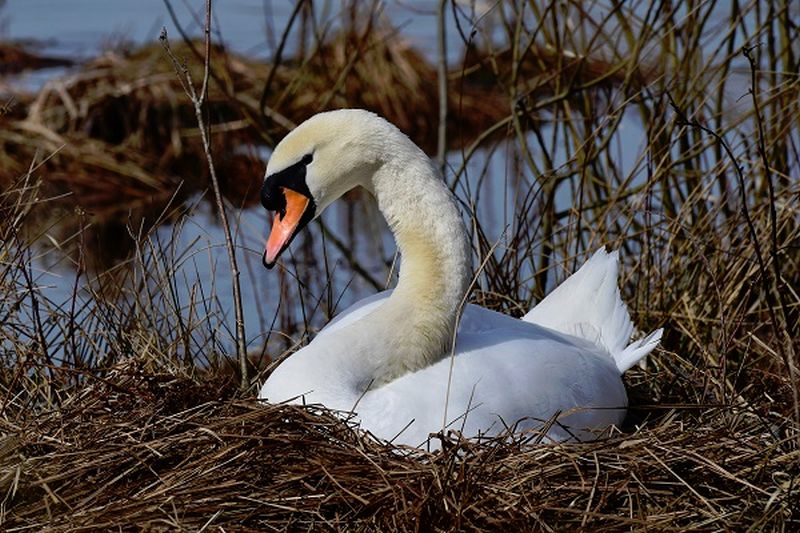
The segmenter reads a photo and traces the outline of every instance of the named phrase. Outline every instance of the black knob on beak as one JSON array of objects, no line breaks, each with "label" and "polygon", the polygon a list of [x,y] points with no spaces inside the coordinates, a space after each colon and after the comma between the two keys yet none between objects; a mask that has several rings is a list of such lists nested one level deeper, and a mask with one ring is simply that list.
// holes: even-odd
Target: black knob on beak
[{"label": "black knob on beak", "polygon": [[299,192],[309,198],[313,198],[306,183],[306,178],[307,166],[313,161],[313,155],[309,153],[304,156],[301,160],[290,166],[280,171],[267,176],[261,189],[260,198],[262,206],[269,211],[284,212],[286,208],[286,200],[283,192],[283,188],[287,188]]},{"label": "black knob on beak", "polygon": [[276,182],[277,180],[273,179],[274,176],[270,176],[264,183],[262,187],[260,197],[262,206],[267,210],[277,212],[281,212],[285,210],[286,206],[285,196],[281,188]]}]

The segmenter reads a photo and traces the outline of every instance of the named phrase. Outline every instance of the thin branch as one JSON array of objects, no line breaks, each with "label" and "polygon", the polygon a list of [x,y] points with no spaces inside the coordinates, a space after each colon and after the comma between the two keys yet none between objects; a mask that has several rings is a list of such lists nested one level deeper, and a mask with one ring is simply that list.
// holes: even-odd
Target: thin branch
[{"label": "thin branch", "polygon": [[767,183],[769,200],[770,228],[770,252],[772,263],[775,286],[775,293],[782,310],[786,327],[786,332],[790,346],[796,324],[789,320],[789,312],[781,291],[778,286],[782,280],[781,268],[778,253],[777,217],[775,191],[769,162],[767,158],[763,122],[758,96],[758,82],[756,76],[756,63],[752,53],[753,47],[745,46],[742,53],[747,59],[750,65],[751,79],[751,87],[749,91],[753,101],[756,123],[758,130],[757,150],[763,165],[765,179]]},{"label": "thin branch", "polygon": [[189,70],[184,64],[180,63],[171,50],[167,36],[166,28],[162,29],[160,40],[166,52],[172,61],[182,85],[193,104],[205,153],[210,174],[217,209],[225,236],[226,248],[231,270],[233,295],[236,325],[235,336],[237,351],[241,374],[241,390],[246,391],[250,385],[248,374],[246,343],[240,283],[240,273],[236,259],[234,243],[231,234],[230,226],[222,197],[210,147],[209,132],[203,117],[203,106],[207,92],[210,69],[210,59],[211,51],[210,38],[212,5],[210,0],[206,0],[205,23],[205,50],[203,80],[201,94],[197,92]]},{"label": "thin branch", "polygon": [[447,123],[448,90],[447,83],[447,59],[446,36],[446,8],[447,0],[440,0],[438,10],[438,51],[439,55],[438,68],[439,110],[438,139],[437,137],[437,161],[440,166],[440,171],[444,177],[446,168],[446,161],[447,139],[446,135]]},{"label": "thin branch", "polygon": [[266,114],[265,109],[266,102],[272,82],[282,60],[283,52],[295,20],[301,9],[305,4],[307,0],[298,0],[290,16],[277,49],[264,85],[260,99],[258,109],[262,114]]}]

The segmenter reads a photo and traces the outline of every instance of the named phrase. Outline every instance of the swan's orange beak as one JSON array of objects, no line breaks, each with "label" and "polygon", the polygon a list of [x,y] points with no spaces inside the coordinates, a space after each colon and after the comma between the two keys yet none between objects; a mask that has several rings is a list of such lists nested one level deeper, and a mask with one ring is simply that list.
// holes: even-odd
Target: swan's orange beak
[{"label": "swan's orange beak", "polygon": [[269,269],[273,266],[279,256],[292,240],[301,222],[311,200],[302,194],[285,187],[280,187],[285,199],[285,209],[276,213],[273,219],[272,228],[267,242],[263,260],[264,265]]}]

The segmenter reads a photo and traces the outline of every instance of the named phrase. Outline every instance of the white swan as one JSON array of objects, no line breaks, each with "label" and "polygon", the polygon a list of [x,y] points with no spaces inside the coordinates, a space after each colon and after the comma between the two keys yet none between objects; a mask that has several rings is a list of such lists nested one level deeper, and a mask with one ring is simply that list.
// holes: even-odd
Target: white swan
[{"label": "white swan", "polygon": [[300,229],[348,190],[361,185],[374,195],[397,241],[402,261],[397,287],[356,303],[325,327],[310,344],[292,355],[269,376],[258,396],[272,402],[320,403],[331,409],[356,412],[363,428],[383,439],[415,446],[423,445],[431,434],[446,428],[461,430],[466,437],[495,434],[518,422],[517,429],[540,427],[549,420],[548,439],[592,439],[595,431],[623,421],[628,401],[620,375],[658,345],[661,329],[627,346],[633,327],[617,288],[618,255],[601,250],[521,320],[468,304],[460,320],[454,352],[451,345],[458,312],[471,278],[469,242],[454,198],[429,158],[396,127],[374,114],[363,110],[340,110],[314,115],[280,141],[268,163],[261,200],[266,209],[277,212],[263,259],[270,268]]}]

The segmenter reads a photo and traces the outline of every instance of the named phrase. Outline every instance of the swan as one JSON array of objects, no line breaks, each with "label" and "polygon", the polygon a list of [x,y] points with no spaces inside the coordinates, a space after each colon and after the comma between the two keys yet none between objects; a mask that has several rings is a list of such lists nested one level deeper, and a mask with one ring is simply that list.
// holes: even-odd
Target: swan
[{"label": "swan", "polygon": [[381,439],[411,446],[439,446],[429,436],[443,430],[456,429],[467,437],[496,435],[513,426],[517,430],[545,427],[548,441],[589,440],[606,427],[621,424],[627,409],[627,395],[620,375],[655,348],[661,337],[661,329],[628,345],[633,326],[617,289],[618,253],[600,250],[520,320],[463,302],[472,278],[468,236],[455,199],[432,161],[396,126],[366,110],[344,109],[317,114],[296,127],[277,145],[268,162],[261,197],[263,206],[275,214],[262,261],[270,269],[301,229],[347,191],[359,185],[373,194],[395,237],[402,260],[396,287],[359,301],[324,327],[308,345],[291,355],[274,370],[263,385],[258,398],[272,402],[312,403],[355,414],[363,428]]}]

